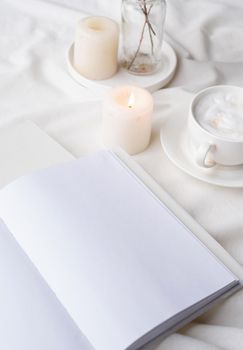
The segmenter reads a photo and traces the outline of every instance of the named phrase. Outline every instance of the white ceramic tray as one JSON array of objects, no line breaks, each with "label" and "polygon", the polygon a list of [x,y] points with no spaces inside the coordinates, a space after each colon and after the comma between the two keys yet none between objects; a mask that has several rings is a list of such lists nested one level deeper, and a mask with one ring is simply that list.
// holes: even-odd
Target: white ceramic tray
[{"label": "white ceramic tray", "polygon": [[114,87],[120,85],[134,85],[139,86],[145,88],[151,92],[156,91],[166,85],[173,77],[176,69],[177,63],[177,58],[174,49],[166,42],[164,42],[162,52],[162,63],[161,67],[158,71],[153,74],[144,76],[135,75],[131,74],[124,68],[120,67],[116,75],[108,79],[96,81],[97,80],[90,80],[81,75],[73,66],[73,56],[74,44],[72,44],[68,50],[67,55],[67,62],[68,70],[71,76],[75,81],[83,86],[88,87],[97,91],[98,90],[103,91],[109,88]]}]

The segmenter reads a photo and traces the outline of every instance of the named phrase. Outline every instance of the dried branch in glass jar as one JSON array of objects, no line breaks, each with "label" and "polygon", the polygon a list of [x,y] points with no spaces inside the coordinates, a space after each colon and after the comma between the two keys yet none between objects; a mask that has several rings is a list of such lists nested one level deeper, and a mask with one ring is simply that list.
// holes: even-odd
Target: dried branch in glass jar
[{"label": "dried branch in glass jar", "polygon": [[138,74],[148,74],[152,72],[157,68],[161,58],[161,51],[163,31],[163,27],[165,16],[166,5],[164,0],[123,0],[122,11],[122,24],[124,65],[131,73]]}]

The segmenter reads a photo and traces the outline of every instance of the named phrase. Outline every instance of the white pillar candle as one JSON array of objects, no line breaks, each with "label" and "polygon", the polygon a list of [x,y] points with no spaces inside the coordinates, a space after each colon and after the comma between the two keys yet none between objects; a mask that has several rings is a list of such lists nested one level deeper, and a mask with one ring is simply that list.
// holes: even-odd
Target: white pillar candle
[{"label": "white pillar candle", "polygon": [[108,18],[102,17],[89,17],[82,19],[77,23],[76,34],[74,46],[74,66],[80,74],[89,79],[98,80],[107,79],[116,73],[118,65],[118,61],[117,57],[118,51],[118,43],[119,29],[117,23]]},{"label": "white pillar candle", "polygon": [[130,155],[138,153],[144,150],[148,145],[150,141],[152,120],[153,104],[153,99],[151,94],[147,90],[132,86],[124,86],[122,87],[117,87],[109,91],[104,101],[103,107],[102,126],[102,132],[103,142],[105,146],[112,149],[120,147],[124,149]]}]

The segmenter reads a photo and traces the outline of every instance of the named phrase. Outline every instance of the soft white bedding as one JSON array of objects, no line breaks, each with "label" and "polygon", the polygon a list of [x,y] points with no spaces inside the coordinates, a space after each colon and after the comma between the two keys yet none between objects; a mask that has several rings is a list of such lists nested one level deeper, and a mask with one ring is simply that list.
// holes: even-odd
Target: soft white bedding
[{"label": "soft white bedding", "polygon": [[[233,84],[243,86],[243,0],[168,0],[168,9],[166,25],[166,39],[176,48],[179,59],[179,66],[176,76],[167,89],[155,93],[156,108],[153,137],[150,147],[146,151],[135,158],[182,206],[215,237],[237,261],[243,265],[243,189],[225,189],[200,182],[181,172],[167,159],[159,143],[159,130],[166,118],[179,113],[187,113],[189,102],[193,92],[213,84]],[[96,0],[57,0],[52,2],[36,0],[1,0],[0,5],[0,126],[12,123],[25,118],[33,120],[77,156],[99,148],[100,102],[89,102],[99,100],[100,96],[76,84],[68,75],[65,63],[65,52],[73,39],[75,21],[86,13],[109,15],[119,19],[120,1]],[[234,350],[243,350],[243,292],[239,292],[224,303],[179,333],[172,335],[159,345],[156,350],[188,350],[192,349],[209,350],[221,349]]]}]

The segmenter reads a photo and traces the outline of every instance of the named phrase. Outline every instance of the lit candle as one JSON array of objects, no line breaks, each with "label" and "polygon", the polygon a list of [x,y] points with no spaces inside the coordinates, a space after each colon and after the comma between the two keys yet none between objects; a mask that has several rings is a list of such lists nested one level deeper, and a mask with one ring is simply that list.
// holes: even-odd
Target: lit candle
[{"label": "lit candle", "polygon": [[98,80],[107,79],[116,73],[118,65],[118,61],[117,57],[118,53],[118,43],[119,29],[117,23],[108,18],[102,17],[87,17],[79,21],[77,25],[75,42],[74,45],[74,65],[79,73],[89,79]]},{"label": "lit candle", "polygon": [[153,106],[153,99],[151,94],[147,90],[132,86],[124,86],[115,88],[109,91],[104,101],[103,107],[102,128],[103,143],[107,147],[112,149],[120,147],[124,149],[130,155],[138,153],[144,150],[148,145],[150,141]]}]

